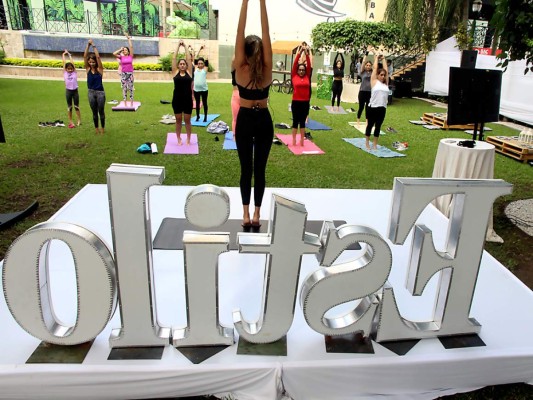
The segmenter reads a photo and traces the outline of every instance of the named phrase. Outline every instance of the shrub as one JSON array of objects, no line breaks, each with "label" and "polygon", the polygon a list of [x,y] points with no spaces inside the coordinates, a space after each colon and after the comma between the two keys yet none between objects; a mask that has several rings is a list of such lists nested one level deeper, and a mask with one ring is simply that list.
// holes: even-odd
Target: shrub
[{"label": "shrub", "polygon": [[[0,58],[0,64],[19,66],[41,67],[54,68],[62,68],[62,60],[40,60],[32,59],[10,58]],[[144,63],[135,63],[134,65],[136,70],[141,71],[161,71],[162,69],[160,64]],[[118,70],[118,62],[103,62],[104,69],[111,70]],[[84,69],[84,61],[74,61],[74,64],[77,69]]]}]

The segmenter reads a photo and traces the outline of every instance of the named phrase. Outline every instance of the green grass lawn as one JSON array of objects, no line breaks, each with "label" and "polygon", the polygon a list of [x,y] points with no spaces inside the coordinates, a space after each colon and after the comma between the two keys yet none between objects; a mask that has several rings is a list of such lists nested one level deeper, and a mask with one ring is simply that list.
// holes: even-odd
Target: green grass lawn
[{"label": "green grass lawn", "polygon": [[[0,110],[7,142],[0,145],[0,166],[2,173],[0,196],[0,212],[9,212],[23,208],[33,200],[39,200],[39,210],[30,218],[3,232],[0,242],[0,259],[10,243],[27,228],[48,218],[87,183],[106,183],[105,171],[111,163],[122,163],[165,166],[166,172],[165,185],[194,185],[210,183],[222,186],[238,186],[239,165],[236,151],[222,150],[222,141],[215,141],[215,135],[207,133],[205,128],[193,128],[199,139],[200,154],[196,156],[162,155],[167,133],[174,130],[174,125],[165,125],[158,122],[162,115],[172,113],[171,106],[161,104],[160,99],[171,100],[173,83],[136,83],[136,99],[143,103],[137,112],[113,112],[110,105],[106,106],[106,135],[95,136],[84,83],[80,84],[80,103],[83,125],[76,129],[39,127],[41,121],[67,120],[63,81],[0,79]],[[414,99],[396,99],[388,109],[383,129],[392,125],[399,133],[380,137],[380,144],[390,148],[393,141],[408,141],[409,147],[404,158],[376,158],[343,141],[347,137],[364,137],[347,123],[355,118],[355,114],[337,115],[328,114],[324,107],[329,101],[312,98],[312,104],[322,107],[320,111],[311,110],[310,117],[333,128],[329,131],[312,131],[314,142],[325,151],[324,155],[294,156],[283,146],[273,145],[267,171],[267,186],[272,187],[295,187],[392,189],[394,177],[431,177],[439,140],[446,137],[468,138],[463,131],[431,131],[409,123],[409,119],[419,119],[424,112],[439,112],[444,111],[426,102]],[[501,206],[513,200],[533,197],[532,179],[533,169],[528,165],[497,154],[494,176],[515,184],[513,194],[497,201],[495,216],[496,232],[501,233],[500,225],[507,225],[501,220]],[[209,83],[209,113],[221,113],[219,119],[231,124],[231,84]],[[292,121],[288,106],[292,96],[281,93],[271,93],[271,112],[275,123]],[[514,265],[518,262],[507,248],[509,244],[489,246],[504,264]],[[121,99],[121,91],[119,82],[105,82],[107,100]],[[156,155],[136,153],[137,146],[145,142],[156,142],[161,153]],[[489,124],[497,135],[514,135],[518,131],[496,124]],[[358,106],[353,104],[344,104],[345,108]],[[290,130],[276,130],[286,134]]]},{"label": "green grass lawn", "polygon": [[[160,99],[171,100],[173,83],[136,83],[136,99],[143,103],[137,112],[111,112],[111,105],[106,106],[106,135],[95,136],[84,82],[80,87],[80,101],[83,125],[76,129],[39,127],[41,121],[67,120],[63,81],[0,79],[0,111],[7,143],[0,143],[0,214],[22,209],[37,199],[40,205],[35,214],[0,234],[0,260],[14,239],[31,226],[46,220],[87,183],[106,183],[106,169],[113,163],[121,163],[164,166],[166,171],[165,185],[194,185],[210,183],[222,186],[239,186],[239,163],[236,151],[222,150],[223,136],[219,142],[203,128],[192,128],[198,134],[200,154],[195,156],[162,155],[167,133],[174,130],[174,126],[159,124],[162,115],[172,113],[171,106],[160,104]],[[273,187],[351,188],[358,189],[392,189],[394,177],[431,177],[439,140],[448,137],[469,138],[463,131],[430,131],[407,122],[421,117],[424,112],[443,112],[426,102],[414,99],[396,99],[388,109],[383,130],[390,125],[399,132],[381,137],[380,144],[390,148],[393,141],[406,141],[410,145],[403,158],[376,158],[345,142],[341,138],[364,137],[347,123],[355,118],[355,114],[329,115],[323,107],[329,101],[312,98],[312,105],[319,105],[323,110],[310,112],[310,117],[334,129],[330,131],[312,131],[313,140],[324,151],[324,155],[293,156],[285,146],[273,145],[267,171],[267,186]],[[494,176],[514,184],[513,194],[497,200],[494,210],[494,229],[505,240],[504,244],[487,243],[487,250],[509,268],[525,268],[531,266],[531,251],[533,239],[514,227],[504,216],[503,207],[511,201],[533,197],[533,168],[503,155],[496,155]],[[221,113],[220,119],[231,125],[231,84],[209,83],[209,113]],[[273,92],[270,97],[271,111],[275,123],[291,122],[288,106],[292,96]],[[121,98],[120,83],[104,81],[108,100]],[[156,155],[136,153],[137,146],[145,142],[156,142],[160,153]],[[518,131],[496,124],[488,124],[496,135],[517,135]],[[493,398],[524,398],[523,393],[532,393],[526,386],[516,397],[513,390],[504,390],[513,397],[497,396]],[[486,398],[493,395],[495,388],[492,392],[471,398]],[[344,108],[358,106],[353,104],[343,104]],[[288,129],[275,131],[289,133]]]}]

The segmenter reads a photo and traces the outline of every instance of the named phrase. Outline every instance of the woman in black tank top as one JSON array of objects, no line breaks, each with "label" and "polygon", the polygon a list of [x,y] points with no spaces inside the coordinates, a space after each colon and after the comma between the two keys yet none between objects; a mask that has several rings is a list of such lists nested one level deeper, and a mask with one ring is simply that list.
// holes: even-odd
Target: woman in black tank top
[{"label": "woman in black tank top", "polygon": [[[191,117],[193,105],[192,95],[192,76],[193,60],[194,56],[191,48],[187,49],[182,39],[180,41],[172,59],[172,69],[174,85],[174,90],[173,94],[172,105],[176,121],[176,132],[178,145],[182,145],[181,133],[182,125],[182,121],[185,120],[186,138],[186,145],[190,145],[190,141],[192,129],[191,124]],[[187,70],[189,66],[185,58],[178,59],[178,55],[181,47],[183,47],[185,56],[189,53],[191,71],[191,75]]]},{"label": "woman in black tank top", "polygon": [[[272,51],[265,0],[259,0],[262,32],[262,38],[252,35],[245,38],[244,34],[247,16],[248,0],[243,0],[241,8],[237,31],[234,60],[236,73],[235,83],[239,87],[240,97],[240,107],[235,125],[236,142],[241,169],[240,188],[243,207],[243,220],[242,225],[244,230],[258,232],[261,226],[260,217],[260,210],[265,189],[265,176],[266,166],[274,135],[272,119],[267,107],[268,95],[268,88],[272,80]],[[253,176],[254,182],[254,217],[250,218],[251,181]]]}]

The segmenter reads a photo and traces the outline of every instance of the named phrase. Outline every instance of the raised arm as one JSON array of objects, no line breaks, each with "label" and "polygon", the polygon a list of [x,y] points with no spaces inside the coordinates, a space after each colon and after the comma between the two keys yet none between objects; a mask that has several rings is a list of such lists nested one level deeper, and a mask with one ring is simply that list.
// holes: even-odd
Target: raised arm
[{"label": "raised arm", "polygon": [[[180,48],[183,46],[185,47],[185,46],[182,40],[180,40],[172,58],[172,74],[174,75],[176,74],[178,70],[178,66],[177,57],[178,57]],[[185,49],[185,54],[186,52],[186,47]]]},{"label": "raised arm", "polygon": [[387,62],[384,55],[383,55],[381,59],[382,64],[385,71],[386,81],[385,83],[388,87],[389,83],[389,78],[388,67]]},{"label": "raised arm", "polygon": [[268,16],[266,6],[266,0],[260,0],[261,19],[262,33],[263,52],[264,58],[264,73],[265,77],[271,77],[266,81],[270,83],[272,76],[272,49],[269,28]]},{"label": "raised arm", "polygon": [[309,45],[306,46],[307,65],[307,72],[311,77],[311,72],[313,65],[312,55],[312,51]]},{"label": "raised arm", "polygon": [[131,39],[131,35],[130,37],[129,34],[126,33],[126,39],[127,37],[129,48],[130,54],[133,58],[134,54],[133,43]]},{"label": "raised arm", "polygon": [[95,54],[97,63],[97,69],[99,73],[103,75],[103,65],[97,48],[93,43],[93,50]]},{"label": "raised arm", "polygon": [[244,64],[245,58],[245,53],[244,49],[245,45],[245,37],[244,35],[247,17],[248,0],[242,0],[242,2],[237,29],[235,48],[235,64],[238,70],[240,66]]},{"label": "raised arm", "polygon": [[367,58],[368,52],[366,52],[359,67],[359,74],[362,74],[364,70],[364,67],[367,61]]},{"label": "raised arm", "polygon": [[[188,52],[190,61],[189,63],[191,68],[191,76],[194,77],[194,51],[192,47],[190,45],[188,48]],[[186,52],[187,54],[187,50],[186,48]],[[185,48],[185,45],[184,46]]]},{"label": "raised arm", "polygon": [[89,71],[90,67],[88,63],[88,60],[89,48],[92,44],[92,39],[89,39],[86,46],[84,53],[84,66],[87,71],[88,69]]},{"label": "raised arm", "polygon": [[291,75],[295,76],[297,74],[299,62],[302,52],[302,46],[298,46],[296,53],[296,56],[293,63],[292,68]]},{"label": "raised arm", "polygon": [[378,68],[379,58],[379,57],[376,53],[374,56],[374,60],[372,73],[371,78],[371,86],[374,86],[377,81]]},{"label": "raised arm", "polygon": [[63,69],[65,69],[66,60],[65,57],[67,54],[69,57],[69,61],[74,65],[71,54],[69,53],[67,49],[65,49],[62,55],[62,59]]}]

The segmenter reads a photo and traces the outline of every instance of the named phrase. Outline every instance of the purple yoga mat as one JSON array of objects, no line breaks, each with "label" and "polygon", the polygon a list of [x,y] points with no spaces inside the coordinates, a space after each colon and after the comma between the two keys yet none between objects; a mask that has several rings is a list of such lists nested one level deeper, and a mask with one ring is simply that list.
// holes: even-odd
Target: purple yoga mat
[{"label": "purple yoga mat", "polygon": [[178,146],[176,133],[170,131],[167,135],[167,139],[164,151],[164,154],[199,154],[199,151],[197,134],[191,134],[190,145],[186,145],[186,134],[182,132],[181,136],[182,144]]},{"label": "purple yoga mat", "polygon": [[112,110],[115,111],[136,111],[141,105],[141,103],[139,102],[134,101],[133,103],[133,107],[130,106],[130,102],[128,100],[127,104],[128,103],[127,107],[124,102],[125,101],[121,101],[117,106],[112,107]]}]

